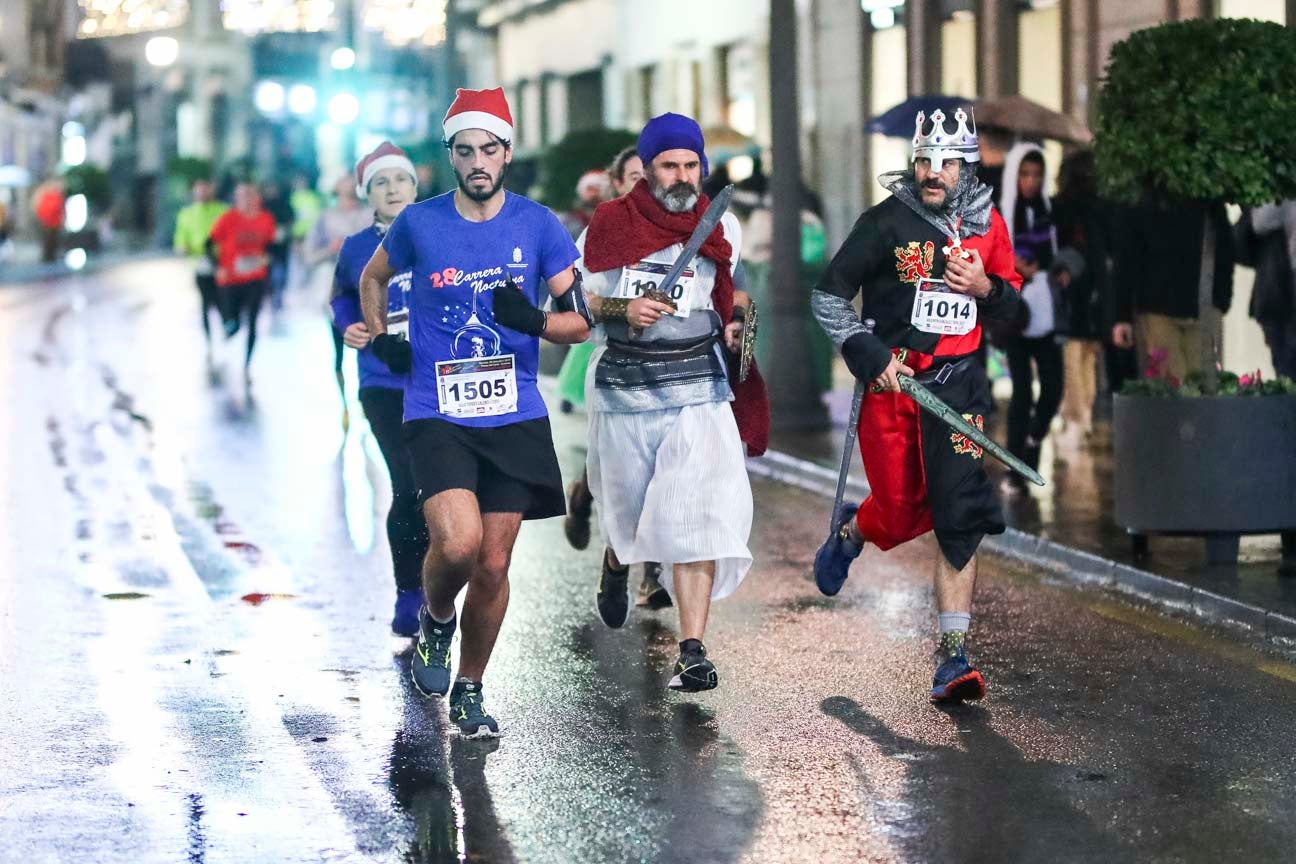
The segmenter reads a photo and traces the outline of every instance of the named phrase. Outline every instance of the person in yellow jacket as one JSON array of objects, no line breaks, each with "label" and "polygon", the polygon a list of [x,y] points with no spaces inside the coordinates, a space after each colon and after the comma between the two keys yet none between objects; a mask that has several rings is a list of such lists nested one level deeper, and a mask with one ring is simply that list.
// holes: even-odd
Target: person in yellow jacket
[{"label": "person in yellow jacket", "polygon": [[183,208],[177,215],[173,244],[174,251],[193,260],[195,265],[195,277],[201,300],[202,325],[206,341],[206,361],[209,376],[215,378],[209,320],[209,311],[214,309],[223,317],[215,280],[215,266],[207,254],[206,245],[212,227],[220,216],[228,210],[228,205],[215,199],[213,183],[204,178],[194,181],[191,191],[192,203]]}]

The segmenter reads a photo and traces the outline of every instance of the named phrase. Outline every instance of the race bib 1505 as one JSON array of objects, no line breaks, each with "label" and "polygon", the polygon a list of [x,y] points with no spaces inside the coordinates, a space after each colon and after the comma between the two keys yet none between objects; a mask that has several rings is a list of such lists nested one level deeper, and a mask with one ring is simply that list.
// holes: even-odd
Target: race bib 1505
[{"label": "race bib 1505", "polygon": [[518,394],[514,354],[491,357],[438,361],[436,365],[436,380],[441,413],[447,416],[460,418],[495,416],[517,412]]}]

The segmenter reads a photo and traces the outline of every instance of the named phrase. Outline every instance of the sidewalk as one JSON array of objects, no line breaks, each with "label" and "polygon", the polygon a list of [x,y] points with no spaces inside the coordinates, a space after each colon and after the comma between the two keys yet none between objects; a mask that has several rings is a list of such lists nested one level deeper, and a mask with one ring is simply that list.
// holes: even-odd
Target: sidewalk
[{"label": "sidewalk", "polygon": [[75,272],[84,273],[93,272],[104,267],[152,257],[163,257],[171,255],[170,250],[149,245],[142,239],[121,232],[111,244],[100,250],[88,254],[83,265],[73,270],[63,258],[53,263],[45,263],[39,260],[39,246],[30,240],[12,241],[6,257],[0,261],[0,285],[18,284],[65,277]]},{"label": "sidewalk", "polygon": [[[1113,522],[1112,482],[1113,460],[1103,425],[1089,443],[1055,433],[1044,444],[1040,470],[1049,485],[1019,495],[1002,495],[1009,531],[1001,537],[986,539],[988,549],[1048,568],[1067,579],[1117,589],[1221,623],[1240,625],[1261,636],[1296,639],[1296,578],[1278,576],[1282,548],[1278,535],[1243,538],[1238,566],[1207,566],[1203,541],[1199,538],[1152,536],[1148,556],[1136,559],[1130,537]],[[832,495],[841,458],[844,430],[852,393],[840,388],[826,395],[833,424],[832,432],[814,435],[774,435],[770,449],[779,452],[758,462],[755,469]],[[1006,403],[1000,403],[1000,410],[987,420],[987,430],[1000,443],[1005,439]],[[865,488],[857,452],[853,464],[850,495],[857,497]],[[987,457],[987,467],[997,484],[1006,470],[997,461]]]}]

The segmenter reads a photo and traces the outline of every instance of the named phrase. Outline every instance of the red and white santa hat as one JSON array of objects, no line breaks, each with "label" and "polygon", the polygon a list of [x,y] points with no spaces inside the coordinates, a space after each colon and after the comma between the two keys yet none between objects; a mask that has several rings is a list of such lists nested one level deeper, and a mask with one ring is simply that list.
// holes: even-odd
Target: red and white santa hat
[{"label": "red and white santa hat", "polygon": [[473,90],[460,88],[456,92],[456,98],[446,114],[443,125],[444,140],[448,142],[460,131],[473,128],[483,129],[504,141],[511,142],[513,137],[513,121],[507,100],[503,89]]},{"label": "red and white santa hat", "polygon": [[377,148],[359,160],[355,168],[358,197],[363,200],[367,197],[369,183],[378,172],[388,168],[401,168],[409,174],[416,186],[418,182],[417,176],[413,163],[404,150],[389,141],[383,141]]}]

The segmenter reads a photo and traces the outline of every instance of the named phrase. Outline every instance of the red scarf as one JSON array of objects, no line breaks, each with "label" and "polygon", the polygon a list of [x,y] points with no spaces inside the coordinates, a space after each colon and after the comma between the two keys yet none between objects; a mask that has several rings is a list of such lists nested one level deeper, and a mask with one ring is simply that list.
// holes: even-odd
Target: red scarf
[{"label": "red scarf", "polygon": [[[686,243],[710,203],[709,197],[701,193],[692,212],[670,213],[653,197],[646,180],[640,180],[628,195],[602,204],[595,210],[585,239],[584,265],[592,273],[633,265],[670,245]],[[735,395],[732,405],[740,434],[750,456],[763,455],[768,443],[770,409],[765,384],[754,365],[746,381],[738,384],[735,373],[730,375],[730,383]],[[734,251],[718,224],[699,250],[699,254],[715,263],[715,282],[712,294],[712,303],[722,322],[728,323],[733,317],[734,289],[731,266]],[[731,373],[737,364],[731,361]]]}]

